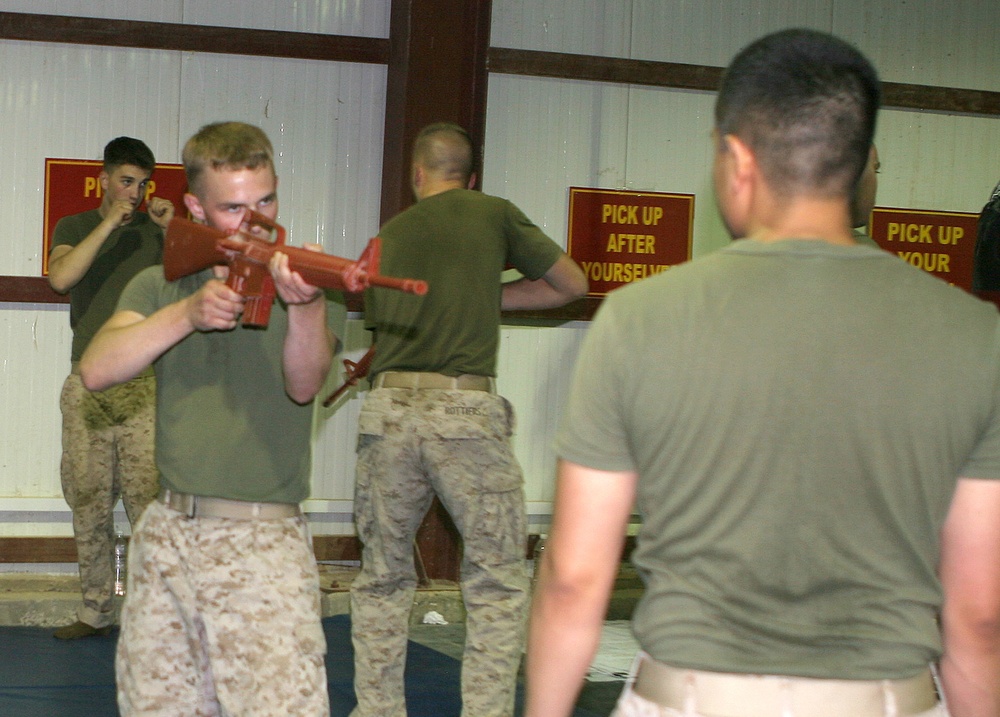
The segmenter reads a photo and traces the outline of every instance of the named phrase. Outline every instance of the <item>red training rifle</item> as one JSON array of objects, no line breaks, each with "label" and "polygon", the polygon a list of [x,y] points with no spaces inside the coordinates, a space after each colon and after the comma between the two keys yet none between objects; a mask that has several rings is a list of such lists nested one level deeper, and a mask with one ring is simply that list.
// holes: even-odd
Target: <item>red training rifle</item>
[{"label": "red training rifle", "polygon": [[276,251],[287,254],[290,269],[300,274],[306,282],[318,287],[356,293],[374,285],[418,295],[427,294],[427,283],[421,280],[387,277],[379,274],[381,242],[379,237],[372,238],[357,261],[286,245],[284,228],[265,216],[248,209],[239,231],[228,232],[177,217],[171,220],[165,236],[163,263],[165,279],[172,281],[215,265],[229,265],[229,274],[225,284],[246,298],[242,321],[245,326],[266,326],[277,290],[267,265]]}]

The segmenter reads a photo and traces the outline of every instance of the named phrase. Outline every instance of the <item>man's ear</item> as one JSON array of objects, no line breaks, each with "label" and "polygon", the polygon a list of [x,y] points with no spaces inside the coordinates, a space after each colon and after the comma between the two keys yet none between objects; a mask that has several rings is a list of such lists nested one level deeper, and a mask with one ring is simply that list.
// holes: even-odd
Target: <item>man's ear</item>
[{"label": "man's ear", "polygon": [[744,238],[750,229],[749,221],[755,201],[758,182],[758,173],[756,159],[749,147],[737,136],[730,134],[718,137],[715,175],[717,198],[720,212],[730,234],[735,238]]},{"label": "man's ear", "polygon": [[723,172],[723,180],[729,193],[741,203],[750,200],[761,178],[755,155],[748,145],[736,135],[729,134],[722,137],[720,141],[720,149]]},{"label": "man's ear", "polygon": [[470,174],[470,176],[467,185],[467,189],[471,190],[474,189],[477,180],[477,176],[475,172]]},{"label": "man's ear", "polygon": [[758,170],[755,156],[751,150],[737,135],[724,135],[722,140],[725,144],[726,150],[730,156],[730,170],[737,181],[745,181]]},{"label": "man's ear", "polygon": [[206,220],[206,215],[204,209],[201,204],[199,199],[192,193],[189,192],[184,194],[183,199],[186,207],[193,217],[203,222]]},{"label": "man's ear", "polygon": [[98,178],[103,194],[106,195],[108,190],[109,182],[110,178],[108,172],[102,169],[100,173]]},{"label": "man's ear", "polygon": [[420,201],[423,197],[422,188],[426,177],[424,168],[419,163],[414,163],[411,168],[410,180],[411,178],[410,187],[413,197],[416,201]]}]

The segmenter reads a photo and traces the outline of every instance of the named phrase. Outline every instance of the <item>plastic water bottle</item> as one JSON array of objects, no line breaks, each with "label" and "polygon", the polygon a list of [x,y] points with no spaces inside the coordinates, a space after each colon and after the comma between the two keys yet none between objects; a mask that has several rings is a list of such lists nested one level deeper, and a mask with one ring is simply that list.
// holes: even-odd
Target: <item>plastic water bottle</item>
[{"label": "plastic water bottle", "polygon": [[539,575],[542,557],[545,549],[546,540],[545,536],[539,536],[534,548],[532,564],[531,580],[532,586],[537,582]]},{"label": "plastic water bottle", "polygon": [[114,548],[114,594],[117,596],[124,596],[126,592],[127,562],[127,541],[122,531],[118,530],[115,535]]}]

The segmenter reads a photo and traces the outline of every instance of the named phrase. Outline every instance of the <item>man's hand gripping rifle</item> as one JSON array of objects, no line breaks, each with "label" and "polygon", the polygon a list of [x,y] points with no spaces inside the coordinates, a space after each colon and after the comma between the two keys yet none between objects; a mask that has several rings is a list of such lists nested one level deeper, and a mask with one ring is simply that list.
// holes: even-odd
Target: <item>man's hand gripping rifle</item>
[{"label": "man's hand gripping rifle", "polygon": [[357,261],[286,245],[284,228],[265,216],[247,209],[241,229],[235,232],[227,232],[177,217],[171,220],[165,236],[164,253],[164,273],[167,280],[172,281],[215,265],[227,264],[230,272],[225,283],[247,299],[241,322],[247,326],[267,326],[276,289],[267,265],[275,252],[280,251],[288,256],[290,269],[300,274],[306,282],[318,287],[356,293],[372,286],[384,287],[424,296],[427,290],[426,281],[387,277],[378,274],[381,244],[379,237],[372,238]]}]

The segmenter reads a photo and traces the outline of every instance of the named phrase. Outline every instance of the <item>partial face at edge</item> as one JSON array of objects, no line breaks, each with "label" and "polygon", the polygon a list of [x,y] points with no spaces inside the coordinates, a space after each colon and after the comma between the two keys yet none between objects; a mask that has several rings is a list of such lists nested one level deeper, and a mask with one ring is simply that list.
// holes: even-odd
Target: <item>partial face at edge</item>
[{"label": "partial face at edge", "polygon": [[731,238],[740,238],[744,235],[735,219],[735,213],[732,192],[732,174],[734,158],[727,138],[720,136],[718,129],[713,129],[712,138],[714,149],[713,169],[712,174],[716,205],[724,225]]},{"label": "partial face at edge", "polygon": [[859,227],[866,226],[876,201],[877,187],[877,175],[880,169],[880,163],[876,147],[872,145],[870,151],[867,165],[858,182],[853,210],[853,227]]}]

